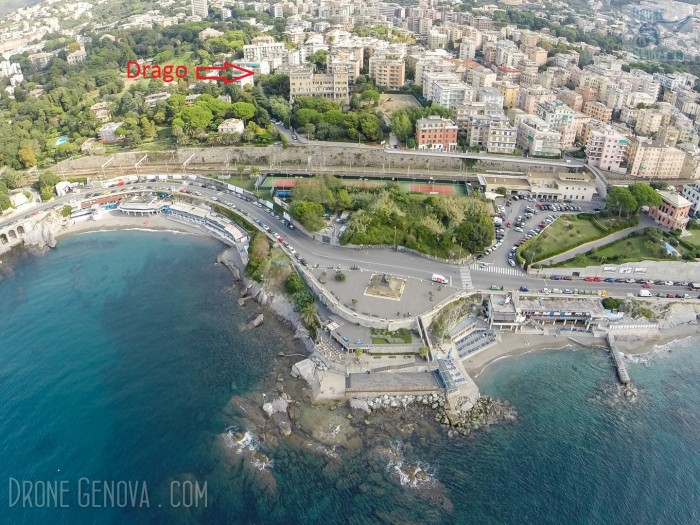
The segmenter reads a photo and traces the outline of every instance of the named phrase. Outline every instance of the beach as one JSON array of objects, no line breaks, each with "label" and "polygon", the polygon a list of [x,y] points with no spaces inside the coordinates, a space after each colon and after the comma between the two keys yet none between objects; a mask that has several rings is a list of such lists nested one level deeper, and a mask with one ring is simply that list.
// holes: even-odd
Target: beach
[{"label": "beach", "polygon": [[71,234],[80,233],[91,231],[104,231],[130,229],[146,229],[166,231],[167,230],[200,235],[207,235],[204,231],[193,225],[186,224],[182,222],[169,219],[165,216],[161,214],[148,216],[128,216],[118,212],[104,212],[98,220],[73,220],[68,226],[57,234],[56,238]]}]

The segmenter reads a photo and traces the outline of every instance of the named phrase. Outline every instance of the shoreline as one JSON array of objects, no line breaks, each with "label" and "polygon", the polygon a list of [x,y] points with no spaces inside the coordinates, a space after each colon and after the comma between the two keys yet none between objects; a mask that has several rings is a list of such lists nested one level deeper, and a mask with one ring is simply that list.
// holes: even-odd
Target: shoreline
[{"label": "shoreline", "polygon": [[[466,372],[475,380],[490,366],[506,358],[525,355],[535,352],[561,350],[568,347],[599,348],[608,348],[606,337],[596,337],[591,334],[579,333],[553,335],[503,332],[494,345],[479,353],[462,361]],[[100,231],[136,230],[141,231],[157,231],[204,236],[219,240],[198,227],[166,218],[162,215],[142,216],[127,216],[117,212],[105,212],[99,220],[68,221],[55,235],[56,239],[70,235]],[[620,350],[627,355],[646,355],[652,353],[657,347],[695,336],[700,335],[700,326],[696,323],[685,323],[658,331],[629,334],[616,334],[616,341]],[[261,303],[287,324],[308,354],[312,355],[311,340],[304,341],[304,334],[299,331],[299,315],[295,312],[291,303],[287,298],[276,294]],[[234,261],[240,276],[231,271],[235,283],[240,286],[241,297],[250,297],[248,292],[251,284],[244,277],[245,268],[240,268],[241,261]]]},{"label": "shoreline", "polygon": [[216,237],[208,234],[195,226],[191,226],[177,221],[168,219],[159,214],[148,216],[128,216],[110,211],[103,214],[99,220],[90,220],[70,221],[67,226],[54,235],[56,239],[69,235],[99,231],[137,230],[146,231],[169,231],[210,237],[216,240]]}]

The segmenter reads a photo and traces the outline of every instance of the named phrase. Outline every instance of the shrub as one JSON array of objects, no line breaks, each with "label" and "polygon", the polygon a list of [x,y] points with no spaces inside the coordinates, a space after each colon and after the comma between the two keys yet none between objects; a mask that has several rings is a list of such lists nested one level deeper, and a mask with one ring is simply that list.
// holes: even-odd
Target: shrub
[{"label": "shrub", "polygon": [[342,272],[339,269],[335,274],[335,280],[339,282],[344,282],[346,279],[346,275]]}]

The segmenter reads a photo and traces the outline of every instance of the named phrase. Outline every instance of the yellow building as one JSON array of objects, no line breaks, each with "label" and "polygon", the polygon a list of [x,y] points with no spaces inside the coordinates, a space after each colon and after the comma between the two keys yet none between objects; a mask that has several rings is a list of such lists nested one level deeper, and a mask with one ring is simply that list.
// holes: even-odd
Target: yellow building
[{"label": "yellow building", "polygon": [[679,177],[684,164],[686,153],[675,147],[666,146],[658,141],[654,141],[641,137],[635,137],[629,141],[627,153],[628,161],[628,174],[633,177],[653,179],[670,179]]}]

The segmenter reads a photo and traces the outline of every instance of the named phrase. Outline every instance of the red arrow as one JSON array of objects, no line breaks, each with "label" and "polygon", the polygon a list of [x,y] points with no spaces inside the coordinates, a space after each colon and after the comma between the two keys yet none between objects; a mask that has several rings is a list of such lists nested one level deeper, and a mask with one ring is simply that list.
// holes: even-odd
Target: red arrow
[{"label": "red arrow", "polygon": [[[244,68],[228,62],[226,62],[221,66],[196,66],[196,79],[201,80],[213,80],[222,81],[227,84],[241,80],[250,76],[254,75],[254,71]],[[210,71],[219,71],[224,72],[230,68],[244,73],[241,75],[235,76],[230,78],[222,75],[218,76],[206,76],[203,72]]]}]

